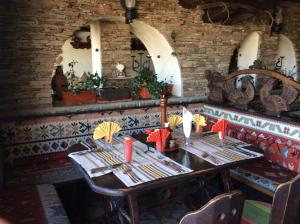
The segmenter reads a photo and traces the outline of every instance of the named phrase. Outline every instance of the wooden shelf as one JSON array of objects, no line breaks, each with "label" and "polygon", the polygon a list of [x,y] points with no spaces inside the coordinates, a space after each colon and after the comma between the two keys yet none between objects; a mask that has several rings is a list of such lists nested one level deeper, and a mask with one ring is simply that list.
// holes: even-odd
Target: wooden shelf
[{"label": "wooden shelf", "polygon": [[107,79],[114,80],[122,80],[127,79],[131,79],[134,77],[107,77]]}]

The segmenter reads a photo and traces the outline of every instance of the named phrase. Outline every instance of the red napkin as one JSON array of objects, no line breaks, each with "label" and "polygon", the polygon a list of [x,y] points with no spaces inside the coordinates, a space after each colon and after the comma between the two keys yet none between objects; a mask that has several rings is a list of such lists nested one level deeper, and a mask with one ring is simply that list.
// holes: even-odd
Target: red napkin
[{"label": "red napkin", "polygon": [[153,129],[152,128],[148,128],[147,130],[146,128],[146,133],[149,135],[152,131],[153,133]]},{"label": "red napkin", "polygon": [[212,127],[211,131],[216,132],[214,133],[219,133],[219,138],[223,141],[225,140],[225,136],[227,129],[228,121],[224,119],[220,119],[222,120],[218,120]]},{"label": "red napkin", "polygon": [[160,128],[162,129],[158,129],[151,133],[149,135],[147,138],[147,142],[155,142],[156,144],[156,148],[161,152],[165,151],[164,150],[164,147],[166,139],[167,139],[170,134],[170,131],[165,128]]}]

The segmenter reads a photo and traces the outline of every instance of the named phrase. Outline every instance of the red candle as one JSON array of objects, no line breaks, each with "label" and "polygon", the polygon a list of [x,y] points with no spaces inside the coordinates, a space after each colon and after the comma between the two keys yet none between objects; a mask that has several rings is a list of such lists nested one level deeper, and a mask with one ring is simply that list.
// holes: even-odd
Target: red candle
[{"label": "red candle", "polygon": [[201,125],[197,125],[196,130],[196,132],[200,134],[201,133],[203,132],[203,127]]},{"label": "red candle", "polygon": [[125,161],[129,163],[132,161],[132,149],[133,141],[130,137],[126,137],[124,138],[125,148]]},{"label": "red candle", "polygon": [[221,141],[225,141],[225,132],[218,132],[219,136],[219,138]]}]

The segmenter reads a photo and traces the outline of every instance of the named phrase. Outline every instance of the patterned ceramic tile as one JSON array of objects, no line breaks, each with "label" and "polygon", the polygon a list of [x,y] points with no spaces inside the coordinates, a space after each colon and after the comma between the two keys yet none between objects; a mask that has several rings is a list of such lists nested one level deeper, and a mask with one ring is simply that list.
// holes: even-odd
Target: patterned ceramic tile
[{"label": "patterned ceramic tile", "polygon": [[[113,121],[119,123],[122,128],[122,134],[129,135],[133,133],[144,131],[145,128],[157,128],[160,124],[160,115],[159,108],[147,108],[142,109],[132,109],[124,111],[113,111],[75,115],[71,117],[67,116],[60,116],[20,121],[22,122],[11,122],[0,126],[0,138],[6,147],[7,156],[10,158],[17,158],[43,154],[54,152],[65,151],[69,146],[79,142],[92,135],[94,128],[100,123],[106,121]],[[169,109],[169,114],[180,114],[183,107],[174,107]],[[198,111],[199,104],[190,105],[190,108],[193,112]]]},{"label": "patterned ceramic tile", "polygon": [[284,138],[293,140],[300,141],[300,124],[293,124],[284,122],[277,119],[264,118],[257,116],[247,114],[240,112],[233,111],[225,109],[206,105],[205,104],[201,110],[205,115],[218,119],[224,118],[228,119],[231,123],[239,125],[244,127],[249,128],[274,135],[280,136]]}]

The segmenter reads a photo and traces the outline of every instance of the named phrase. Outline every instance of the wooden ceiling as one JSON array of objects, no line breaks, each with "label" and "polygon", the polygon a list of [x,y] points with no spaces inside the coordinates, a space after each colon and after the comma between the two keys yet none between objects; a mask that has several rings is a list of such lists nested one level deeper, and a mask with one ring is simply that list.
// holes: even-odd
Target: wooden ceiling
[{"label": "wooden ceiling", "polygon": [[[221,23],[225,25],[231,25],[239,23],[244,21],[264,12],[266,10],[273,14],[275,7],[281,5],[279,4],[285,0],[226,0],[222,1],[214,0],[179,0],[179,4],[183,7],[188,9],[192,9],[198,7],[204,10],[204,14],[203,18],[204,22],[215,23]],[[299,0],[292,0],[295,2],[299,2]]]}]

